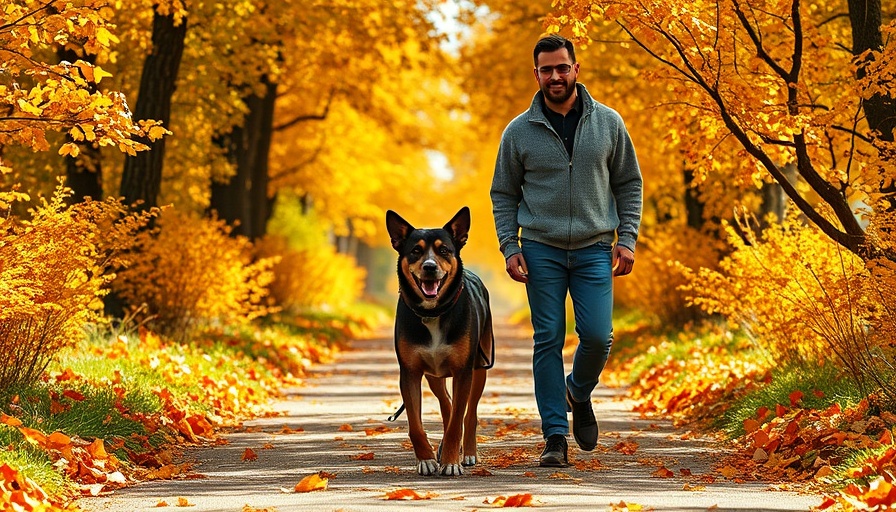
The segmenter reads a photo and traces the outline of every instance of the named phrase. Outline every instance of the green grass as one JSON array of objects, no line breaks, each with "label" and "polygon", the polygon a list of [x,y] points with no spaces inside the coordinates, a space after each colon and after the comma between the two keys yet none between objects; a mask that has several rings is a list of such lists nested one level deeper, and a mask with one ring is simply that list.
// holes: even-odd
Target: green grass
[{"label": "green grass", "polygon": [[743,420],[755,416],[757,410],[763,406],[774,412],[776,404],[790,406],[790,393],[799,390],[804,394],[798,405],[807,408],[822,410],[836,402],[844,409],[855,405],[865,397],[854,382],[838,368],[829,363],[824,365],[805,364],[776,367],[772,372],[771,382],[740,398],[720,417],[716,426],[733,437],[744,435]]},{"label": "green grass", "polygon": [[57,469],[52,466],[52,462],[44,452],[32,448],[22,441],[22,436],[15,430],[4,425],[0,425],[0,442],[4,446],[11,446],[15,442],[16,450],[0,450],[0,463],[4,463],[9,465],[30,478],[40,485],[43,490],[52,495],[63,495],[74,488],[73,484],[64,477]]}]

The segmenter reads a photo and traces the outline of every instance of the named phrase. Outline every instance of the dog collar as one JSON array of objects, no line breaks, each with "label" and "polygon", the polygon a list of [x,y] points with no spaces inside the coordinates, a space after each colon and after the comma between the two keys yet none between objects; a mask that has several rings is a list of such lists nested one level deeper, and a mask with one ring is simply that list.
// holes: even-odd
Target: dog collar
[{"label": "dog collar", "polygon": [[426,313],[421,313],[419,308],[413,306],[404,298],[404,294],[400,289],[399,294],[402,300],[412,312],[424,321],[437,318],[449,310],[457,303],[464,288],[464,283],[462,277],[460,284],[451,301],[438,307],[428,310],[421,310]]}]

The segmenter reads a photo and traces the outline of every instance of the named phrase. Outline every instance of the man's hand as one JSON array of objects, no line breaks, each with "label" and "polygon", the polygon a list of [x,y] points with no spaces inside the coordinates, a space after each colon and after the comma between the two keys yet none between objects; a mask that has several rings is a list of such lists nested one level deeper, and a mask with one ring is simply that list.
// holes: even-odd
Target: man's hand
[{"label": "man's hand", "polygon": [[623,276],[629,274],[632,270],[634,262],[634,255],[632,251],[626,247],[617,244],[614,248],[613,255],[613,276]]},{"label": "man's hand", "polygon": [[528,283],[528,272],[524,258],[520,252],[507,258],[506,263],[506,269],[511,278],[516,281],[523,283]]}]

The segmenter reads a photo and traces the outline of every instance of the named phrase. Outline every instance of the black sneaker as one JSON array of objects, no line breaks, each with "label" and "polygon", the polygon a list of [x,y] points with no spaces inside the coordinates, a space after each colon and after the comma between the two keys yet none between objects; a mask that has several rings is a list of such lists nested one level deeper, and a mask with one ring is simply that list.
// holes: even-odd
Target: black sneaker
[{"label": "black sneaker", "polygon": [[544,450],[540,457],[540,467],[568,467],[568,460],[567,456],[568,446],[565,436],[561,434],[553,434],[547,438]]},{"label": "black sneaker", "polygon": [[579,447],[585,451],[591,451],[596,447],[599,430],[592,408],[590,399],[586,401],[582,402],[575,401],[571,396],[567,387],[567,392],[566,397],[569,410],[571,410],[573,418],[573,424],[572,428],[574,437]]}]

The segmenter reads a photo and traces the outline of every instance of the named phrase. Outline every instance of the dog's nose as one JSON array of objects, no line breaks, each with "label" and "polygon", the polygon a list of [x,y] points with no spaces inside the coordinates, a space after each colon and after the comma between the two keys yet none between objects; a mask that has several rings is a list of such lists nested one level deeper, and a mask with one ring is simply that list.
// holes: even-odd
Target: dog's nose
[{"label": "dog's nose", "polygon": [[434,260],[426,260],[422,265],[423,270],[426,272],[434,272],[436,271],[438,267]]}]

